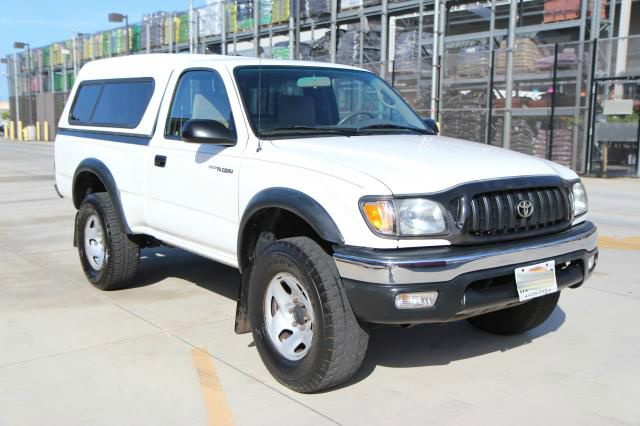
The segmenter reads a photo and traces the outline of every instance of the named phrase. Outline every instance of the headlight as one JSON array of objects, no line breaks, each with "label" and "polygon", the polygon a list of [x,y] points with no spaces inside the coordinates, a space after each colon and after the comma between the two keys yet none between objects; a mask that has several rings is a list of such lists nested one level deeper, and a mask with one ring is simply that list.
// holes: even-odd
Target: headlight
[{"label": "headlight", "polygon": [[446,224],[444,218],[444,213],[440,205],[432,201],[424,199],[404,199],[396,201],[399,230],[400,235],[412,236],[438,234],[446,231]]},{"label": "headlight", "polygon": [[573,185],[572,192],[573,192],[574,210],[574,217],[581,215],[587,212],[588,206],[587,194],[584,185],[580,182],[578,182]]},{"label": "headlight", "polygon": [[436,202],[421,198],[411,199],[385,200],[363,201],[360,205],[363,214],[370,227],[376,232],[388,236],[425,236],[444,233],[447,228],[443,208]]}]

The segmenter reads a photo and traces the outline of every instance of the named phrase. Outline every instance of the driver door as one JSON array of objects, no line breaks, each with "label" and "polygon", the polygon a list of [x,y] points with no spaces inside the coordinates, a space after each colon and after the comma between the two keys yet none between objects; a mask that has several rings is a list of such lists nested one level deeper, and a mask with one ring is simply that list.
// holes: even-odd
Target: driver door
[{"label": "driver door", "polygon": [[[164,106],[158,123],[159,127],[150,145],[151,158],[147,162],[148,178],[146,204],[146,219],[155,234],[178,246],[195,251],[231,265],[236,263],[236,239],[238,224],[238,177],[242,151],[246,142],[246,134],[238,136],[234,122],[234,115],[226,88],[231,86],[226,69],[186,69],[179,76],[176,83],[168,87],[175,87],[175,92],[166,94],[171,100],[169,107]],[[180,133],[185,122],[192,119],[217,120],[237,136],[236,146],[225,146],[202,143],[188,143],[181,140]]]}]

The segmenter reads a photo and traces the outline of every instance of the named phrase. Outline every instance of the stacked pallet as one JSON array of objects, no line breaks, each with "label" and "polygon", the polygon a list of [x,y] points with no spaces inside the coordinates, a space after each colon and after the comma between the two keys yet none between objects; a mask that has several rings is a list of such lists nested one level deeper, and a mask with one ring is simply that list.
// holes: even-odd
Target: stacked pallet
[{"label": "stacked pallet", "polygon": [[479,142],[483,142],[485,138],[485,118],[483,114],[478,112],[478,109],[486,108],[486,91],[474,91],[470,93],[459,93],[444,94],[443,98],[447,100],[447,109],[453,109],[456,111],[443,111],[441,115],[442,129],[442,134],[452,137]]},{"label": "stacked pallet", "polygon": [[[198,9],[197,13],[198,25],[198,34],[200,38],[210,36],[222,34],[222,18],[221,13],[225,10],[224,3],[220,2],[208,3],[205,7]],[[189,38],[189,27],[188,14],[186,14],[186,22],[181,21],[180,30],[185,32],[185,42],[187,42]]]},{"label": "stacked pallet", "polygon": [[[523,119],[513,119],[511,123],[511,132],[510,149],[528,155],[533,155],[534,151],[534,141],[536,138],[536,132],[529,122]],[[503,146],[504,118],[497,118],[492,125],[491,140],[491,144],[497,146]]]},{"label": "stacked pallet", "polygon": [[[536,62],[539,58],[553,55],[553,51],[547,46],[542,46],[535,40],[531,38],[523,38],[517,40],[514,52],[513,65],[513,71],[517,73],[526,73],[537,71]],[[506,50],[501,50],[507,48],[507,41],[503,40],[500,45],[501,51],[496,52],[495,59],[495,72],[499,75],[505,74],[507,57]]]},{"label": "stacked pallet", "polygon": [[236,0],[235,4],[236,8],[237,31],[243,31],[252,29],[254,25],[254,21],[253,0]]},{"label": "stacked pallet", "polygon": [[469,40],[449,44],[443,58],[443,67],[448,78],[482,78],[488,76],[490,64],[490,53],[486,42],[477,40]]},{"label": "stacked pallet", "polygon": [[[330,31],[327,31],[324,36],[316,40],[311,44],[310,55],[311,59],[315,61],[324,62],[330,62],[330,56],[331,42]],[[343,30],[338,30],[337,32],[337,36],[338,42],[342,36],[346,32]]]},{"label": "stacked pallet", "polygon": [[490,54],[485,46],[475,46],[471,47],[467,47],[457,54],[456,69],[456,76],[463,78],[472,78],[485,77],[488,75],[490,64]]},{"label": "stacked pallet", "polygon": [[381,42],[380,35],[381,29],[379,21],[374,21],[370,19],[365,19],[364,25],[356,24],[348,26],[347,31],[342,34],[339,39],[336,54],[336,62],[351,65],[360,63],[360,53],[362,44],[362,63],[376,63],[380,61],[380,50]]},{"label": "stacked pallet", "polygon": [[[167,12],[160,11],[144,16],[143,19],[144,24],[141,33],[141,45],[144,49],[149,42],[151,48],[161,47],[164,43],[164,28],[165,19],[168,15]],[[148,26],[149,30],[148,32],[146,26]],[[147,34],[149,38],[147,41]]]},{"label": "stacked pallet", "polygon": [[544,5],[544,23],[556,22],[561,21],[578,19],[580,16],[581,0],[545,0]]},{"label": "stacked pallet", "polygon": [[302,17],[311,18],[316,18],[326,16],[331,14],[331,0],[301,0],[301,8],[300,12]]},{"label": "stacked pallet", "polygon": [[[415,72],[417,69],[417,64],[419,56],[425,66],[429,55],[427,49],[431,49],[433,40],[431,34],[423,32],[421,43],[419,41],[418,29],[412,28],[396,32],[394,62],[394,71],[399,72]],[[422,52],[419,52],[419,43],[421,47]]]},{"label": "stacked pallet", "polygon": [[[551,160],[567,167],[571,166],[573,140],[573,131],[569,128],[560,128],[553,131],[553,143],[551,156]],[[544,129],[540,129],[534,141],[533,155],[543,158],[548,158],[548,154],[550,137],[550,132]]]},{"label": "stacked pallet", "polygon": [[290,16],[290,6],[291,8],[290,0],[272,0],[272,5],[273,5],[271,13],[271,19],[272,23],[279,23],[288,21]]},{"label": "stacked pallet", "polygon": [[273,0],[258,0],[259,10],[259,25],[263,25],[261,26],[272,24],[273,20],[272,14],[274,2]]}]

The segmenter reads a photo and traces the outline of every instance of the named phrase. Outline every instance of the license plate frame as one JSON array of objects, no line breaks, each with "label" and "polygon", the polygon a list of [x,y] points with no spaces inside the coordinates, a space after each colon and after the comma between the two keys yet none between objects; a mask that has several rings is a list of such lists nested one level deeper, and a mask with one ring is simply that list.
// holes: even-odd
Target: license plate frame
[{"label": "license plate frame", "polygon": [[552,260],[530,265],[519,267],[515,269],[515,277],[516,287],[519,299],[522,302],[554,293],[558,291],[554,260]]}]

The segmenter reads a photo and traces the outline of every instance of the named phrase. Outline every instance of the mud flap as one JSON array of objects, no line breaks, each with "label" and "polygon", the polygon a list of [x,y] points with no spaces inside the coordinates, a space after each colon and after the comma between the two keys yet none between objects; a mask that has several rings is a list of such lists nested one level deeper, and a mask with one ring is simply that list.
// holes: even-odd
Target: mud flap
[{"label": "mud flap", "polygon": [[73,245],[74,247],[78,247],[78,238],[77,234],[78,226],[78,221],[79,211],[77,211],[76,214],[74,222],[74,226]]},{"label": "mud flap", "polygon": [[249,286],[252,269],[252,265],[250,265],[244,269],[241,278],[241,282],[239,287],[239,291],[237,299],[237,304],[235,322],[235,333],[239,334],[243,334],[251,332],[251,326],[249,318],[248,303],[248,298]]}]

